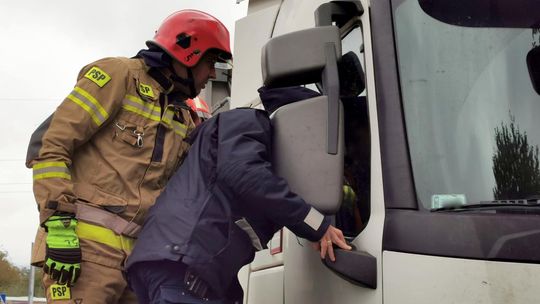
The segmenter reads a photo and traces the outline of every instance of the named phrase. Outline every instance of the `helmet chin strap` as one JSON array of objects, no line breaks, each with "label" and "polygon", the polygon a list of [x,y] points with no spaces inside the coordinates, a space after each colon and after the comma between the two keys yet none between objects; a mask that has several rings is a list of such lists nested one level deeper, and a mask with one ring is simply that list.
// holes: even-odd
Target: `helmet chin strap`
[{"label": "helmet chin strap", "polygon": [[181,77],[177,75],[172,67],[170,67],[172,73],[171,75],[171,79],[175,82],[180,83],[180,84],[189,88],[190,92],[187,94],[189,98],[195,98],[197,95],[194,83],[193,73],[191,68],[187,68],[187,71],[188,77],[186,78]]}]

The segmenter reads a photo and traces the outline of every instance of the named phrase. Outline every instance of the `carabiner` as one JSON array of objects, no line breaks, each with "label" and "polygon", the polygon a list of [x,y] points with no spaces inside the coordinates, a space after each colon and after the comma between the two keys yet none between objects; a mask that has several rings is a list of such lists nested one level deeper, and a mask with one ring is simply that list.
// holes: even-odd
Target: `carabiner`
[{"label": "carabiner", "polygon": [[137,147],[141,148],[143,145],[143,140],[144,132],[138,132],[137,130],[133,130],[133,133],[137,136],[136,145]]}]

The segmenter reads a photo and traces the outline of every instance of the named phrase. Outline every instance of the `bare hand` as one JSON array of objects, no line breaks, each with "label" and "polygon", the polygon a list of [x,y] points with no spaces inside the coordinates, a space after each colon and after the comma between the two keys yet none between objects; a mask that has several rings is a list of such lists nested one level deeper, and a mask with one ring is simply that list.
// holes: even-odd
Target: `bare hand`
[{"label": "bare hand", "polygon": [[327,253],[331,261],[335,262],[335,257],[333,248],[333,244],[335,244],[341,248],[346,250],[350,250],[353,248],[347,244],[345,240],[344,236],[341,230],[331,225],[330,225],[325,233],[319,242],[313,244],[315,249],[321,252],[320,253],[321,259],[325,259]]}]

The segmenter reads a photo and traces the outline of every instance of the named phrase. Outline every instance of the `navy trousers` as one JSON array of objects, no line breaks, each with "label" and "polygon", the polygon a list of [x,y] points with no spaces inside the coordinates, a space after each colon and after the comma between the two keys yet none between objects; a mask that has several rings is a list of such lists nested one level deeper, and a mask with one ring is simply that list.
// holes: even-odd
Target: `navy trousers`
[{"label": "navy trousers", "polygon": [[148,262],[140,262],[131,266],[127,274],[127,279],[130,287],[138,297],[139,304],[159,304],[174,303],[197,304],[229,304],[229,301],[216,299],[205,300],[190,294],[186,289],[184,283],[184,278],[186,269],[185,265],[179,262],[169,261],[150,261]]}]

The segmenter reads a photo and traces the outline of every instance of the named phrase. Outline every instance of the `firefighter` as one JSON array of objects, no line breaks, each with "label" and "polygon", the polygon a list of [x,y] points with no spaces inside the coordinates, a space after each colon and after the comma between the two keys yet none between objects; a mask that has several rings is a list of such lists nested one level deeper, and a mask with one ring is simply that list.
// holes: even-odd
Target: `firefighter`
[{"label": "firefighter", "polygon": [[[286,181],[274,174],[271,162],[271,124],[267,112],[261,110],[241,108],[220,113],[199,126],[190,137],[192,147],[184,163],[170,181],[149,213],[134,250],[126,265],[128,279],[141,304],[152,303],[204,303],[215,304],[242,303],[243,293],[237,278],[238,269],[254,260],[255,251],[264,249],[275,232],[285,226],[296,234],[319,244],[321,258],[328,256],[334,261],[333,243],[346,250],[351,250],[340,230],[330,225],[330,218],[324,216],[289,189]],[[304,91],[294,89],[282,91],[280,101],[288,97],[289,102],[307,97]]]},{"label": "firefighter", "polygon": [[212,117],[211,112],[211,111],[208,105],[203,99],[199,97],[194,97],[196,98],[190,98],[186,100],[186,104],[191,108],[196,115],[192,115],[192,117],[195,123],[195,125],[198,125],[204,121]]},{"label": "firefighter", "polygon": [[214,62],[232,59],[228,30],[219,20],[204,12],[193,10],[182,10],[169,15],[159,27],[152,40],[147,41],[148,49],[142,50],[133,58],[105,58],[89,64],[80,71],[75,87],[50,118],[45,121],[32,136],[27,157],[27,166],[33,169],[33,187],[40,215],[40,226],[36,238],[32,261],[34,265],[43,267],[44,275],[43,280],[48,303],[137,303],[134,294],[128,289],[122,273],[124,263],[130,252],[148,210],[182,160],[189,146],[184,137],[196,126],[184,100],[197,96],[207,81],[215,76]]}]

